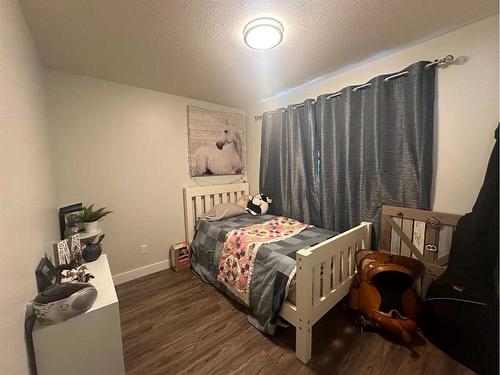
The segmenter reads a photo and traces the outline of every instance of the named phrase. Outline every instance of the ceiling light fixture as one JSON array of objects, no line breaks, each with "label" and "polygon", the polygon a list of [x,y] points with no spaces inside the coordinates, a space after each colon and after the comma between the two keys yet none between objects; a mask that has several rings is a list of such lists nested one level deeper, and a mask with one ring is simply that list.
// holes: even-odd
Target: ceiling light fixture
[{"label": "ceiling light fixture", "polygon": [[245,44],[251,48],[259,50],[268,50],[277,46],[282,41],[284,29],[282,24],[277,20],[273,18],[264,17],[262,18],[258,18],[253,20],[246,25],[243,31],[244,39]]}]

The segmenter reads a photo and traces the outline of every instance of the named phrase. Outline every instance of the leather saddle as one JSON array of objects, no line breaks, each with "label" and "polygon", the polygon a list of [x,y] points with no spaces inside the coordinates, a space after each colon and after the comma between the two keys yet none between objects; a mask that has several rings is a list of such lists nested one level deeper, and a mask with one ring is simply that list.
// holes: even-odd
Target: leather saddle
[{"label": "leather saddle", "polygon": [[405,343],[410,344],[417,331],[416,323],[422,304],[420,297],[413,287],[414,280],[422,276],[425,269],[423,263],[413,258],[395,255],[384,251],[359,250],[356,254],[357,272],[349,294],[348,306],[360,313],[362,326],[380,327],[401,338]]}]

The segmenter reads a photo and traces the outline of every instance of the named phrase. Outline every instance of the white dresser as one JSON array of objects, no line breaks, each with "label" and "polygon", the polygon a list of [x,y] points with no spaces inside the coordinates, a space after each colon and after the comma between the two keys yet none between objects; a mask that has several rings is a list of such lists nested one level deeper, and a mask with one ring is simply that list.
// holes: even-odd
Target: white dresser
[{"label": "white dresser", "polygon": [[119,307],[118,301],[107,258],[104,253],[100,258],[93,262],[86,264],[91,274],[96,277],[90,281],[98,291],[97,298],[92,307],[85,313],[54,325],[42,325],[36,322],[33,328],[32,337],[38,375],[48,375],[67,374],[119,375],[124,374],[124,368]]}]

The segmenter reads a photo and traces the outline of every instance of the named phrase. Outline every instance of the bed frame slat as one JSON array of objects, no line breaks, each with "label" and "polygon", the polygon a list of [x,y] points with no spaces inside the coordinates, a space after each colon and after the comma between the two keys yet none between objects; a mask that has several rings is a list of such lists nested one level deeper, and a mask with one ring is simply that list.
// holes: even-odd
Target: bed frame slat
[{"label": "bed frame slat", "polygon": [[348,248],[347,248],[342,251],[342,262],[341,281],[345,279],[349,274],[348,255]]},{"label": "bed frame slat", "polygon": [[336,289],[340,282],[341,276],[341,255],[340,253],[334,256],[334,282],[332,286],[332,289]]},{"label": "bed frame slat", "polygon": [[320,302],[321,294],[321,264],[313,268],[313,287],[312,302],[313,306],[318,304]]},{"label": "bed frame slat", "polygon": [[324,297],[328,295],[331,291],[332,273],[332,258],[328,258],[323,264],[323,276],[322,280],[323,284],[322,297]]},{"label": "bed frame slat", "polygon": [[211,196],[209,195],[204,195],[204,205],[205,213],[209,211],[210,211],[211,207]]},{"label": "bed frame slat", "polygon": [[195,197],[195,204],[196,214],[195,216],[197,220],[204,212],[202,202],[202,196],[199,196]]},{"label": "bed frame slat", "polygon": [[221,203],[220,198],[220,194],[218,193],[214,195],[214,206],[215,206]]},{"label": "bed frame slat", "polygon": [[355,243],[351,248],[350,246],[349,263],[349,275],[354,275],[356,271],[356,265],[355,258],[355,254],[358,248],[358,243]]}]

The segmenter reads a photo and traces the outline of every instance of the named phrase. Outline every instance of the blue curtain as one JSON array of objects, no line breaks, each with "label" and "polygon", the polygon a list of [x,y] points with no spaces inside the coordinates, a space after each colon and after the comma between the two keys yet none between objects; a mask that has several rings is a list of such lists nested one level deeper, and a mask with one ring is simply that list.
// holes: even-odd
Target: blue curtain
[{"label": "blue curtain", "polygon": [[[327,94],[319,96],[316,101],[308,100],[301,105],[263,114],[260,175],[260,190],[273,197],[272,212],[288,216],[332,230],[345,231],[365,220],[374,222],[377,230],[382,204],[429,209],[433,170],[433,130],[435,83],[435,67],[425,68],[426,62],[418,62],[399,72],[375,77],[365,85],[346,87],[335,95]],[[400,73],[396,78],[386,79],[390,76]]]},{"label": "blue curtain", "polygon": [[311,224],[321,226],[321,220],[318,190],[319,177],[317,156],[318,150],[316,136],[315,111],[313,100],[309,99],[303,103],[264,114],[263,118],[260,171],[260,191],[272,197],[273,201],[270,207],[270,213],[290,217]]}]

